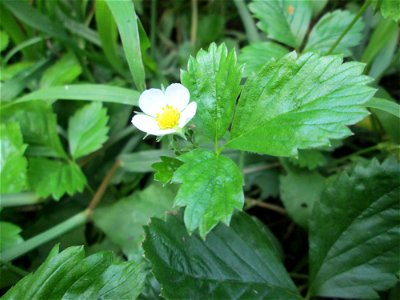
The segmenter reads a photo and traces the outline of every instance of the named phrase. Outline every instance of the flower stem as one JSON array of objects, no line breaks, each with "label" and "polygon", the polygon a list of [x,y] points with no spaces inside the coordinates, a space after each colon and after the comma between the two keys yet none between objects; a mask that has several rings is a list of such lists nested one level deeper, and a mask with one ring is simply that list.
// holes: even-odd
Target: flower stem
[{"label": "flower stem", "polygon": [[326,55],[330,55],[335,49],[344,37],[351,29],[358,20],[364,13],[365,11],[368,7],[371,1],[372,0],[366,0],[363,5],[360,9],[357,14],[353,19],[352,21],[346,28],[336,41],[331,47],[326,54]]},{"label": "flower stem", "polygon": [[10,207],[17,206],[32,205],[40,203],[45,201],[47,199],[43,198],[39,198],[33,193],[29,193],[27,192],[25,193],[5,194],[1,195],[0,203],[0,207]]},{"label": "flower stem", "polygon": [[250,42],[259,42],[260,38],[255,24],[252,17],[251,16],[244,1],[245,0],[234,0],[234,4],[236,5],[238,12],[242,20],[243,24],[245,28],[246,34],[249,41]]}]

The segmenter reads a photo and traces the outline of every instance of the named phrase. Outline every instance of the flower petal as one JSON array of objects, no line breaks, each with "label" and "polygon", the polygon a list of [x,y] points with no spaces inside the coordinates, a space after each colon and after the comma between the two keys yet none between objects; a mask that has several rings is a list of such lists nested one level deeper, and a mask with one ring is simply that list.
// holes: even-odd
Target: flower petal
[{"label": "flower petal", "polygon": [[179,127],[182,128],[193,118],[196,113],[197,107],[197,103],[195,102],[191,102],[185,109],[185,110],[181,112],[180,117],[179,123]]},{"label": "flower petal", "polygon": [[165,91],[165,96],[167,103],[168,104],[173,106],[179,110],[179,111],[183,111],[186,107],[188,104],[190,100],[190,94],[187,88],[181,84],[177,83],[172,83],[174,84],[169,85]]},{"label": "flower petal", "polygon": [[163,107],[167,104],[166,99],[164,93],[160,89],[156,89],[152,88],[152,89],[145,90],[140,96],[139,101],[139,106],[144,113],[150,116],[155,117],[157,113],[161,112],[162,108]]},{"label": "flower petal", "polygon": [[140,130],[148,134],[158,136],[162,136],[167,134],[171,134],[177,131],[175,129],[171,129],[161,130],[158,125],[155,119],[155,118],[148,116],[144,114],[138,114],[133,117],[131,121],[134,126]]}]

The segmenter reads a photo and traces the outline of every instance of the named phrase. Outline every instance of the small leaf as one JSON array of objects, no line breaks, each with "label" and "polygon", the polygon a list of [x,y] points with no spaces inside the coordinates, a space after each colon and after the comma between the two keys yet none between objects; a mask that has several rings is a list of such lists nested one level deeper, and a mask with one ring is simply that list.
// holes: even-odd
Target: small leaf
[{"label": "small leaf", "polygon": [[58,246],[55,246],[44,263],[33,273],[29,274],[21,280],[4,295],[2,299],[7,300],[11,300],[30,299],[34,300],[45,299],[52,299],[56,300],[60,299],[135,299],[140,293],[143,287],[146,274],[144,270],[144,265],[135,261],[127,262],[118,261],[111,252],[99,252],[85,258],[83,247],[70,247],[59,253]]},{"label": "small leaf", "polygon": [[154,176],[154,180],[162,182],[164,184],[165,184],[169,183],[172,179],[174,172],[182,165],[181,161],[175,158],[165,156],[161,156],[161,162],[157,162],[152,165],[152,168],[156,170],[156,172]]},{"label": "small leaf", "polygon": [[153,164],[159,161],[161,156],[166,155],[173,155],[173,152],[169,150],[148,150],[146,151],[138,151],[138,152],[122,154],[119,158],[121,162],[121,167],[126,170],[130,172],[135,172],[139,173],[152,172],[154,171],[152,167]]},{"label": "small leaf", "polygon": [[20,236],[21,228],[11,223],[7,222],[0,222],[0,251],[3,252],[3,249],[4,250],[22,242],[23,242],[23,238]]},{"label": "small leaf", "polygon": [[154,274],[162,286],[162,296],[168,299],[290,299],[301,299],[296,288],[285,269],[278,252],[276,239],[268,229],[261,224],[244,213],[238,213],[233,218],[230,227],[221,224],[209,233],[205,241],[196,234],[188,235],[184,225],[178,217],[170,215],[166,222],[158,219],[153,219],[150,225],[145,227],[146,237],[143,245],[146,258],[150,260]]},{"label": "small leaf", "polygon": [[23,140],[19,125],[16,123],[10,123],[8,124],[0,124],[0,137],[1,153],[0,174],[1,178],[0,183],[0,190],[1,194],[16,193],[22,191],[26,187],[27,175],[27,159],[23,156],[27,145],[23,145]]},{"label": "small leaf", "polygon": [[173,201],[175,193],[172,189],[164,188],[158,185],[152,185],[142,191],[137,192],[126,198],[119,200],[114,204],[98,208],[93,215],[93,219],[95,223],[107,236],[112,242],[120,247],[129,260],[140,258],[143,253],[141,247],[144,236],[143,226],[147,224],[152,216],[162,217],[164,213],[172,208]]},{"label": "small leaf", "polygon": [[[344,31],[354,19],[355,15],[348,11],[336,10],[337,11],[330,12],[324,15],[313,28],[311,32],[304,50],[304,52],[311,51],[323,54],[327,53]],[[359,45],[360,41],[361,41],[364,27],[363,21],[360,18],[351,28],[336,47],[332,54],[344,54],[344,56],[350,56],[351,54],[350,48]]]},{"label": "small leaf", "polygon": [[393,0],[372,0],[375,5],[379,2],[381,14],[385,18],[390,18],[396,22],[400,20],[400,5],[399,1]]},{"label": "small leaf", "polygon": [[318,167],[322,166],[326,163],[326,159],[325,157],[320,151],[311,149],[309,150],[299,150],[298,152],[298,156],[297,158],[293,157],[289,158],[290,162],[297,166],[301,167],[302,168],[306,168],[310,170],[314,170]]},{"label": "small leaf", "polygon": [[344,172],[328,185],[321,197],[321,201],[315,204],[310,224],[310,246],[311,294],[315,296],[364,299],[379,298],[377,291],[386,290],[394,286],[398,279],[395,274],[399,269],[400,259],[399,255],[400,247],[400,212],[399,208],[400,190],[400,164],[392,157],[381,164],[374,159],[366,165],[359,164],[350,172]]},{"label": "small leaf", "polygon": [[376,91],[372,88],[365,85],[372,79],[361,74],[365,65],[356,62],[342,63],[342,58],[338,56],[330,56],[320,57],[316,54],[308,53],[299,57],[293,52],[277,61],[268,62],[259,73],[248,78],[242,92],[236,111],[231,132],[231,137],[226,146],[231,148],[279,156],[296,156],[298,149],[316,148],[330,145],[329,139],[340,139],[351,135],[351,131],[346,127],[363,119],[368,113],[362,105],[369,100]]},{"label": "small leaf", "polygon": [[32,158],[29,160],[28,177],[29,185],[38,197],[47,197],[51,195],[54,199],[58,200],[66,193],[71,196],[78,192],[82,192],[86,183],[86,179],[78,165],[73,162],[66,163],[61,161],[51,160],[43,158]]},{"label": "small leaf", "polygon": [[232,160],[228,158],[203,149],[197,149],[178,157],[184,163],[173,175],[172,182],[177,183],[182,183],[175,200],[175,206],[182,207],[186,206],[184,219],[187,229],[191,232],[198,228],[201,236],[205,238],[206,234],[221,221],[228,225],[235,208],[242,209],[244,202],[244,197],[242,188],[243,184],[243,178],[240,170]]},{"label": "small leaf", "polygon": [[305,228],[308,228],[308,222],[315,202],[319,201],[322,192],[325,186],[325,178],[316,172],[297,171],[297,172],[292,171],[286,176],[280,176],[280,183],[281,199],[289,215],[296,223]]},{"label": "small leaf", "polygon": [[101,103],[94,102],[87,105],[77,111],[69,120],[68,137],[71,155],[75,159],[91,153],[101,148],[102,144],[107,140],[108,136],[107,136],[109,129],[107,126],[108,118],[106,108],[103,108]]},{"label": "small leaf", "polygon": [[273,59],[278,59],[280,58],[289,52],[286,48],[276,43],[272,42],[260,42],[258,43],[253,43],[243,48],[239,57],[239,62],[244,64],[244,70],[243,75],[248,76],[261,70],[262,66],[266,63]]},{"label": "small leaf", "polygon": [[241,69],[236,61],[236,55],[234,50],[228,52],[227,47],[222,43],[218,48],[214,43],[210,45],[208,52],[201,49],[197,54],[196,58],[190,57],[187,71],[182,71],[181,76],[181,81],[190,91],[191,100],[197,102],[198,107],[194,122],[198,130],[208,137],[213,141],[219,140],[225,134],[230,124],[234,109],[235,103],[240,91]]},{"label": "small leaf", "polygon": [[262,0],[253,0],[249,7],[252,12],[260,21],[257,25],[263,31],[268,34],[268,38],[278,41],[294,48],[298,47],[301,45],[308,28],[311,19],[312,9],[310,1],[284,0],[268,1]]}]

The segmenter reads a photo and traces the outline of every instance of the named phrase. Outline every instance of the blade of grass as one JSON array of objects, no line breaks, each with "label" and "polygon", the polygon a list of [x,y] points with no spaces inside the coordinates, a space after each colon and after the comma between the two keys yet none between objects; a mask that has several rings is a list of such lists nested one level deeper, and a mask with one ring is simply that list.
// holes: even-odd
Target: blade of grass
[{"label": "blade of grass", "polygon": [[392,101],[386,99],[374,97],[375,98],[370,99],[366,104],[367,107],[377,109],[388,113],[399,118],[400,118],[400,105]]},{"label": "blade of grass", "polygon": [[44,38],[42,37],[35,37],[30,39],[29,39],[19,44],[8,52],[4,59],[4,65],[6,65],[9,60],[17,53],[21,50],[24,54],[24,51],[26,48],[31,46],[44,40]]},{"label": "blade of grass", "polygon": [[106,0],[106,2],[111,11],[119,31],[124,51],[134,83],[139,91],[143,91],[145,88],[145,74],[140,45],[140,41],[138,27],[138,21],[133,2],[129,0],[124,0],[116,1]]}]

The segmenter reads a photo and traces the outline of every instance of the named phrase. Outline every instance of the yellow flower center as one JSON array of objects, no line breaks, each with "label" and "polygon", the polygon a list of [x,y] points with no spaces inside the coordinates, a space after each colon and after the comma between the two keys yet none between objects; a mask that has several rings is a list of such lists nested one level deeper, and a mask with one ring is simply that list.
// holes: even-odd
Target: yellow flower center
[{"label": "yellow flower center", "polygon": [[180,113],[178,109],[175,109],[173,106],[167,105],[164,108],[163,106],[161,114],[157,113],[156,116],[156,120],[160,129],[170,129],[174,128],[178,125],[180,117]]}]

